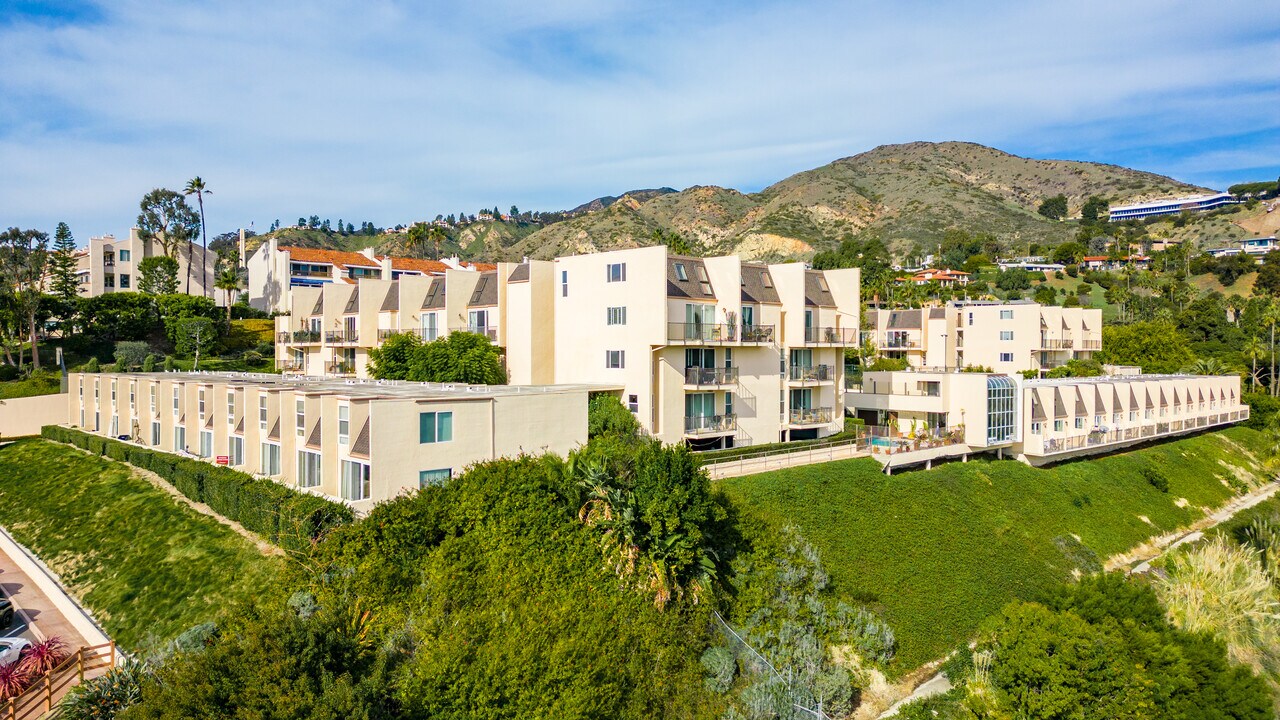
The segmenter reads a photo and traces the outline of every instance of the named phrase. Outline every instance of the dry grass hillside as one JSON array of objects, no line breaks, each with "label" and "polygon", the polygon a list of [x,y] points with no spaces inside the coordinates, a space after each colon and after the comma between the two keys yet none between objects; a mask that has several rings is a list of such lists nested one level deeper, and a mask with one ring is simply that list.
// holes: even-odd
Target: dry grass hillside
[{"label": "dry grass hillside", "polygon": [[1111,165],[1083,162],[1027,159],[973,143],[918,143],[885,146],[786,178],[754,195],[723,188],[700,186],[647,198],[624,196],[607,207],[537,231],[510,247],[517,254],[543,258],[562,254],[647,245],[655,228],[678,232],[710,251],[735,252],[751,257],[797,257],[836,243],[843,237],[866,230],[878,232],[895,250],[907,250],[913,243],[934,244],[949,227],[992,233],[1021,242],[1059,242],[1073,235],[1074,227],[1043,218],[1034,211],[1043,198],[1065,194],[1073,214],[1089,195],[1101,195],[1118,202],[1132,202],[1203,190],[1170,178]]}]

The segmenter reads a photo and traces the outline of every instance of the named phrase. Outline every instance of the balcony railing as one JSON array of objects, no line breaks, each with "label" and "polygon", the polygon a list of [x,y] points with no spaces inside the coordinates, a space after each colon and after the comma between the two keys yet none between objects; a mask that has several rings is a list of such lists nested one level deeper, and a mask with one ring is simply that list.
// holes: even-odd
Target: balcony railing
[{"label": "balcony railing", "polygon": [[285,372],[301,372],[305,366],[305,362],[292,359],[283,359],[278,362],[278,369]]},{"label": "balcony railing", "polygon": [[731,385],[738,383],[739,373],[738,368],[710,368],[690,367],[685,370],[684,385],[705,386]]},{"label": "balcony railing", "polygon": [[1070,338],[1060,339],[1051,339],[1042,337],[1041,344],[1041,349],[1051,349],[1055,350],[1060,349],[1071,349],[1074,344],[1074,340]]},{"label": "balcony railing", "polygon": [[696,323],[668,323],[668,330],[667,337],[668,341],[677,342],[711,343],[718,342],[737,342],[738,338],[737,326],[730,324]]},{"label": "balcony railing", "polygon": [[833,409],[829,407],[821,407],[817,408],[792,408],[789,412],[789,425],[816,425],[827,424],[832,421]]},{"label": "balcony railing", "polygon": [[1080,341],[1079,346],[1075,349],[1084,350],[1100,350],[1102,344],[1101,340],[1093,339],[1085,339]]},{"label": "balcony railing", "polygon": [[774,326],[744,324],[741,329],[741,341],[745,343],[772,343],[774,339]]},{"label": "balcony railing", "polygon": [[921,347],[921,343],[917,340],[907,338],[891,337],[879,346],[884,349],[917,349]]},{"label": "balcony railing", "polygon": [[858,328],[819,327],[805,327],[805,344],[839,345],[856,345],[858,341]]},{"label": "balcony railing", "polygon": [[458,331],[481,335],[487,338],[491,341],[496,341],[498,333],[498,326],[486,326],[469,325],[454,329]]},{"label": "balcony railing", "polygon": [[354,363],[343,361],[337,362],[330,362],[326,364],[326,374],[333,375],[353,375],[355,371]]},{"label": "balcony railing", "polygon": [[1095,430],[1086,434],[1062,438],[1048,438],[1043,441],[1042,454],[1047,455],[1127,441],[1159,437],[1204,427],[1248,419],[1250,410],[1246,407],[1240,410],[1170,422],[1149,423],[1140,426],[1106,431]]},{"label": "balcony railing", "polygon": [[378,329],[377,334],[378,341],[381,342],[389,339],[392,335],[408,332],[404,330],[388,329]]},{"label": "balcony railing", "polygon": [[720,415],[698,416],[685,416],[685,435],[702,435],[727,433],[736,431],[736,414],[722,414]]},{"label": "balcony railing", "polygon": [[332,279],[332,272],[326,269],[325,271],[298,271],[291,268],[290,273],[290,277],[301,278],[317,278]]},{"label": "balcony railing", "polygon": [[834,367],[830,365],[798,366],[792,365],[789,369],[788,377],[790,381],[797,382],[813,382],[817,383],[834,381],[836,373]]},{"label": "balcony railing", "polygon": [[321,332],[312,330],[302,330],[298,331],[293,331],[290,338],[285,341],[294,343],[309,344],[319,343],[321,340]]},{"label": "balcony railing", "polygon": [[338,330],[340,331],[325,331],[325,342],[328,344],[357,344],[359,335],[357,331]]}]

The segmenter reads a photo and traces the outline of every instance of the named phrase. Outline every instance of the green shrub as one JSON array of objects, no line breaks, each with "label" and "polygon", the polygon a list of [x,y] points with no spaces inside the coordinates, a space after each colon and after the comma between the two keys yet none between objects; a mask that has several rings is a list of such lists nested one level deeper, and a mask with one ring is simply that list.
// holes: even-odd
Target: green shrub
[{"label": "green shrub", "polygon": [[81,371],[87,373],[97,373],[101,371],[99,362],[97,357],[91,357],[87,363],[82,366]]},{"label": "green shrub", "polygon": [[166,355],[163,365],[163,370],[166,372],[172,372],[174,369],[174,364],[173,357]]},{"label": "green shrub", "polygon": [[1167,479],[1159,469],[1153,466],[1143,467],[1141,472],[1144,479],[1151,485],[1162,493],[1169,493],[1169,484]]},{"label": "green shrub", "polygon": [[155,368],[156,356],[153,354],[148,354],[143,361],[142,366],[142,372],[149,373],[154,372]]},{"label": "green shrub", "polygon": [[16,366],[4,364],[6,365],[0,365],[0,381],[11,381],[17,379],[19,375],[19,370]]}]

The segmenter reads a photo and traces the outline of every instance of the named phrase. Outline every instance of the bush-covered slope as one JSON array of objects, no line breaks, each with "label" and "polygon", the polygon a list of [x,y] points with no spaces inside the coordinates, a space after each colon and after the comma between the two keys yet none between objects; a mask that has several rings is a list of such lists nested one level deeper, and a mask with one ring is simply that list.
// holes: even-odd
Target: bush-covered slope
[{"label": "bush-covered slope", "polygon": [[[883,476],[874,460],[854,460],[778,471],[724,481],[722,485],[742,513],[759,523],[743,523],[749,535],[773,535],[786,525],[795,525],[821,553],[837,593],[879,609],[898,635],[897,668],[905,670],[937,657],[968,637],[983,619],[1014,599],[1033,599],[1080,569],[1096,569],[1101,561],[1151,537],[1187,524],[1264,477],[1255,455],[1263,449],[1262,435],[1250,429],[1233,428],[1097,459],[1038,470],[1013,461],[987,461],[949,464],[932,470]],[[1168,493],[1160,492],[1148,478],[1150,468],[1168,482]]]}]

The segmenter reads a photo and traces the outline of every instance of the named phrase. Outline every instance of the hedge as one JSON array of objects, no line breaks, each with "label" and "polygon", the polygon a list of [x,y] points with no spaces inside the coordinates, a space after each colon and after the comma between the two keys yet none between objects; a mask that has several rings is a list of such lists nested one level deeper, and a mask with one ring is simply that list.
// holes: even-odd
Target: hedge
[{"label": "hedge", "polygon": [[292,550],[307,550],[329,528],[354,521],[353,513],[347,506],[316,496],[297,492],[274,481],[254,477],[246,473],[195,459],[178,456],[64,427],[44,426],[40,435],[47,439],[73,445],[89,451],[154,473],[168,482],[189,499],[207,504],[211,509],[284,548]]}]

